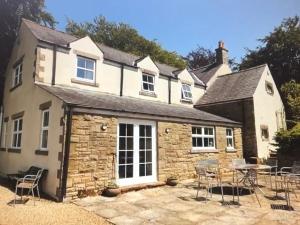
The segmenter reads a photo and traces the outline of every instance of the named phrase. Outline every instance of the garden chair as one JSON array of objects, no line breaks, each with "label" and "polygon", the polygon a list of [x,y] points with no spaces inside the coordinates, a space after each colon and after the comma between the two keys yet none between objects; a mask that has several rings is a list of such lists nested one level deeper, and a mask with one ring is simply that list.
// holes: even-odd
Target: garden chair
[{"label": "garden chair", "polygon": [[218,185],[221,189],[222,198],[222,202],[224,202],[224,198],[222,181],[221,176],[219,164],[218,160],[200,160],[198,164],[195,168],[198,178],[198,187],[197,191],[196,198],[198,198],[199,192],[201,185],[202,184],[204,184],[206,189],[206,195],[205,202],[207,202],[207,198],[209,193],[212,198],[212,188]]},{"label": "garden chair", "polygon": [[[270,169],[263,171],[259,171],[258,173],[259,175],[263,175],[266,183],[267,183],[267,176],[269,176],[270,186],[271,190],[273,189],[272,184],[272,176],[275,176],[275,180],[277,180],[276,179],[278,172],[278,160],[274,158],[268,158],[266,162],[266,165],[270,166]],[[275,182],[275,188],[277,191],[277,183]]]},{"label": "garden chair", "polygon": [[39,186],[39,181],[43,173],[44,169],[39,169],[35,175],[32,175],[34,174],[24,176],[23,178],[19,178],[17,181],[15,190],[15,194],[14,205],[16,204],[16,200],[18,189],[21,189],[21,199],[22,201],[23,193],[23,189],[28,189],[28,195],[29,195],[31,191],[32,194],[35,206],[35,203],[34,188],[35,190],[36,188],[39,199],[40,199]]}]

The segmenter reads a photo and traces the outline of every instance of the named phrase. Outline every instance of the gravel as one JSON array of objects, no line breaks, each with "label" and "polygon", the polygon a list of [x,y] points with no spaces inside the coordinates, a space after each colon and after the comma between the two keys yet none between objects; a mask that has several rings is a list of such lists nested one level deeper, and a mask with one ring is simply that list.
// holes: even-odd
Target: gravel
[{"label": "gravel", "polygon": [[45,225],[43,224],[52,225],[60,224],[69,225],[73,225],[82,224],[87,225],[91,224],[102,225],[110,225],[106,220],[71,203],[58,203],[50,200],[42,199],[39,202],[37,198],[35,206],[34,206],[32,198],[24,204],[17,204],[14,208],[13,204],[14,194],[11,190],[0,184],[0,225]]}]

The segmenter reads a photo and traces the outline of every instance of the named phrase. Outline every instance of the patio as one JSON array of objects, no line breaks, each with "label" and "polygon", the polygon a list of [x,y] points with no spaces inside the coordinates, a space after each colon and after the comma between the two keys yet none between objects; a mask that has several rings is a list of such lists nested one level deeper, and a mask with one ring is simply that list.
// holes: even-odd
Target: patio
[{"label": "patio", "polygon": [[[294,211],[278,210],[271,209],[271,204],[279,205],[285,203],[285,201],[272,199],[276,193],[265,187],[262,188],[266,194],[265,198],[260,192],[259,197],[262,207],[260,208],[253,194],[251,195],[245,191],[240,198],[240,206],[231,204],[221,205],[221,194],[215,194],[205,203],[203,196],[205,196],[205,190],[201,190],[198,200],[195,198],[196,192],[196,183],[192,181],[186,181],[174,187],[165,186],[151,189],[146,189],[134,192],[129,192],[114,198],[109,198],[100,196],[96,197],[90,197],[78,200],[74,203],[91,212],[92,212],[106,219],[113,224],[122,225],[128,224],[132,225],[139,224],[173,224],[171,225],[207,224],[211,225],[216,224],[229,224],[233,225],[260,224],[275,225],[284,224],[293,225],[300,224],[300,201],[295,198],[294,194],[291,194],[292,204]],[[229,203],[232,199],[231,188],[225,188],[225,202]]]}]

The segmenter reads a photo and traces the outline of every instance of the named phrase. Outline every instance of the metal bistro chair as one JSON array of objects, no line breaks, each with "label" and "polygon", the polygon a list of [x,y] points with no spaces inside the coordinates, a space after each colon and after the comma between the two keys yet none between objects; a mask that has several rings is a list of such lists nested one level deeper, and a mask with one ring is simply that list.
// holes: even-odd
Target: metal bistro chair
[{"label": "metal bistro chair", "polygon": [[[300,161],[294,161],[292,166],[290,167],[282,167],[279,172],[278,172],[280,176],[280,180],[275,181],[278,182],[281,184],[281,189],[285,185],[283,184],[287,182],[285,180],[287,176],[292,176],[293,178],[293,179],[289,181],[293,181],[294,182],[289,182],[291,185],[292,186],[288,189],[294,192],[295,196],[297,197],[295,190],[295,188],[299,188],[300,186],[300,179],[295,179],[300,173]],[[277,189],[276,191],[276,196],[277,194]]]},{"label": "metal bistro chair", "polygon": [[27,175],[22,178],[18,179],[16,184],[15,193],[14,206],[16,203],[16,198],[18,190],[19,189],[21,189],[21,199],[22,201],[23,193],[23,189],[28,189],[28,195],[29,195],[31,191],[32,194],[35,206],[35,203],[34,188],[35,190],[36,188],[39,199],[40,199],[39,186],[39,181],[43,173],[44,169],[41,169],[37,171],[37,174],[33,175]]},{"label": "metal bistro chair", "polygon": [[201,185],[202,184],[204,184],[206,189],[206,195],[205,202],[207,202],[207,198],[209,193],[212,198],[212,188],[215,186],[219,186],[221,189],[222,198],[222,202],[224,202],[224,198],[222,181],[221,176],[219,164],[218,160],[200,160],[198,164],[195,168],[196,172],[198,176],[198,187],[197,191],[196,198],[198,198],[199,192]]},{"label": "metal bistro chair", "polygon": [[[267,176],[269,176],[270,186],[271,190],[273,190],[272,183],[272,175],[275,176],[275,180],[277,179],[278,169],[278,160],[274,158],[268,158],[266,162],[266,165],[270,166],[270,169],[263,171],[259,171],[258,173],[259,175],[263,175],[265,180],[265,183],[267,183]],[[275,190],[277,190],[277,184],[275,181]]]},{"label": "metal bistro chair", "polygon": [[[232,181],[233,179],[232,188],[233,202],[234,200],[234,195],[235,197],[234,190],[234,185],[236,186],[237,192],[237,198],[239,203],[239,197],[240,193],[239,192],[239,181],[243,179],[244,175],[243,173],[235,170],[233,170],[233,174]],[[245,159],[244,158],[242,159],[232,159],[232,167],[234,168],[245,165],[246,163]]]}]

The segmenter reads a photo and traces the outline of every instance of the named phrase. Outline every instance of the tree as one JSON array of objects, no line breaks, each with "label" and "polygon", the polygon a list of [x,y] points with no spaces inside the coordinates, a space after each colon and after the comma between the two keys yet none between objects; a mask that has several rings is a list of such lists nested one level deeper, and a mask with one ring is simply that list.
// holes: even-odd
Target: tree
[{"label": "tree", "polygon": [[[0,86],[2,87],[3,83],[3,77],[10,55],[20,24],[21,18],[23,17],[28,19],[39,23],[53,28],[56,23],[53,16],[45,10],[45,5],[44,0],[0,0],[0,62]],[[1,88],[0,91],[0,100],[2,99],[1,95],[3,88]]]},{"label": "tree", "polygon": [[297,83],[293,80],[289,82],[284,84],[281,88],[281,93],[282,91],[283,98],[287,104],[286,110],[287,114],[288,117],[300,122],[300,83]]},{"label": "tree", "polygon": [[186,58],[187,58],[189,67],[194,69],[197,68],[201,67],[214,63],[216,60],[216,54],[212,50],[208,49],[198,46],[196,49],[189,52]]},{"label": "tree", "polygon": [[[214,50],[204,48],[204,47],[199,46],[194,50],[190,51],[186,57],[188,64],[188,66],[192,69],[194,69],[212,64],[216,62],[216,54]],[[237,70],[235,59],[229,59],[229,65],[233,71]]]},{"label": "tree", "polygon": [[259,40],[262,44],[254,50],[247,49],[247,52],[240,65],[240,69],[243,69],[255,66],[261,64],[266,63],[268,64],[275,81],[276,85],[279,89],[284,83],[288,82],[293,79],[297,82],[300,82],[300,21],[299,16],[295,16],[295,17],[284,19],[282,23],[271,32],[270,34]]},{"label": "tree", "polygon": [[152,59],[160,62],[180,68],[185,68],[185,61],[175,52],[170,52],[165,50],[154,40],[148,40],[139,34],[137,30],[133,28],[129,25],[124,23],[115,23],[107,21],[105,17],[100,16],[95,18],[92,22],[77,23],[72,20],[68,20],[66,31],[71,34],[79,37],[83,37],[87,35],[91,37],[95,42],[102,43],[108,46],[130,53],[141,56],[145,56],[149,55]]}]

